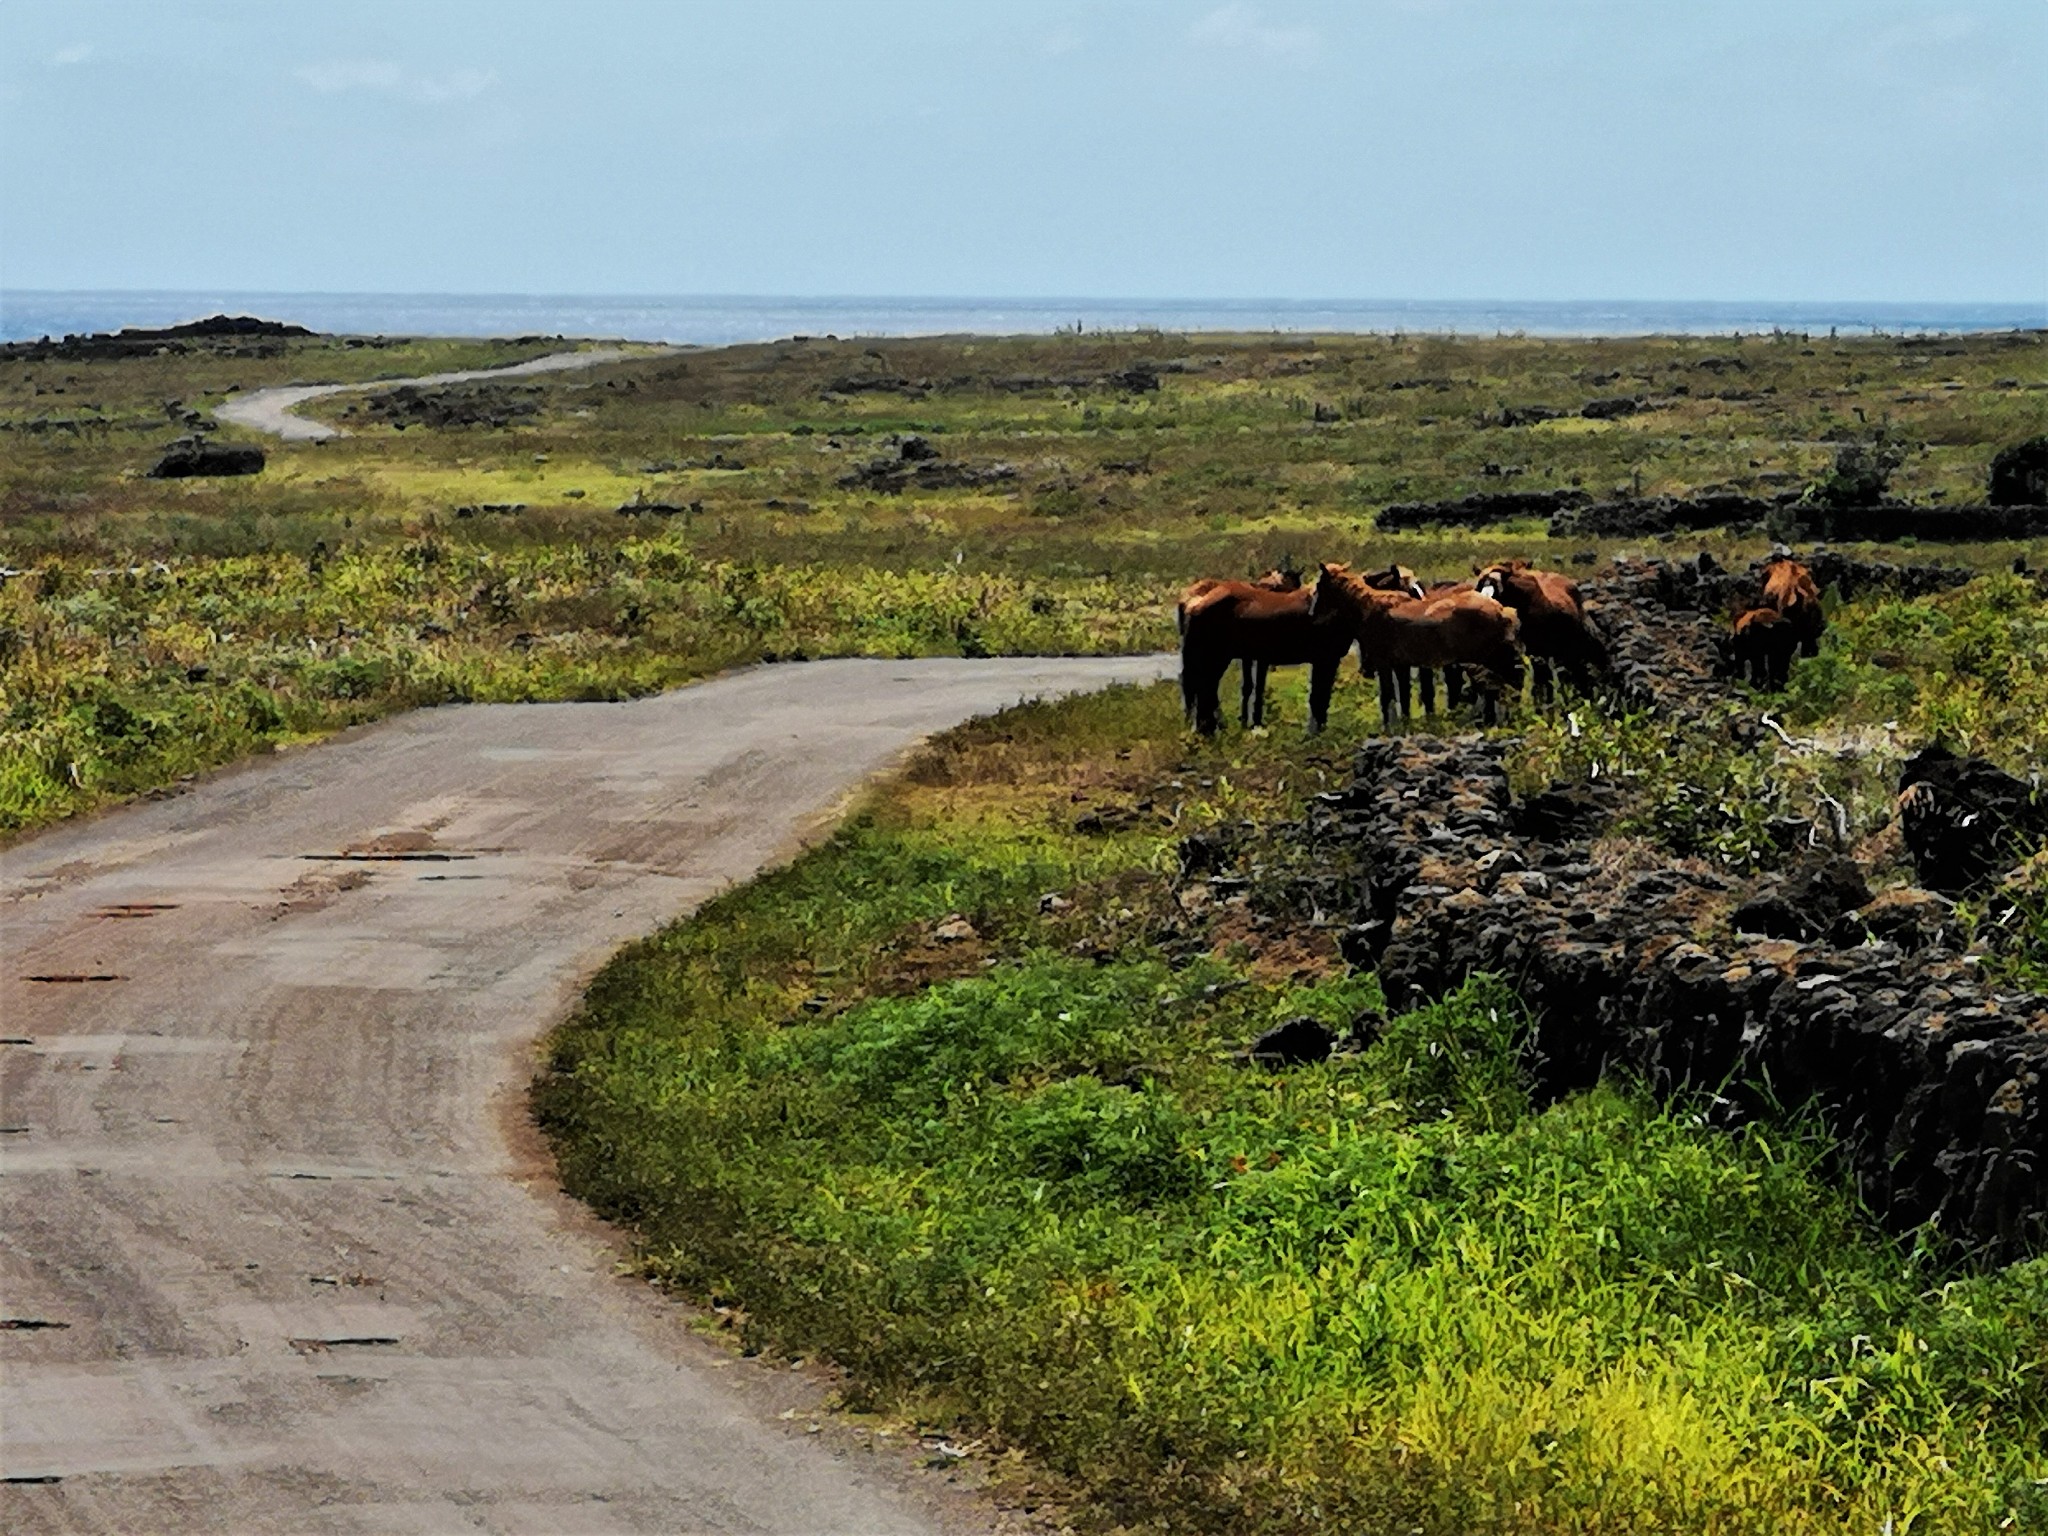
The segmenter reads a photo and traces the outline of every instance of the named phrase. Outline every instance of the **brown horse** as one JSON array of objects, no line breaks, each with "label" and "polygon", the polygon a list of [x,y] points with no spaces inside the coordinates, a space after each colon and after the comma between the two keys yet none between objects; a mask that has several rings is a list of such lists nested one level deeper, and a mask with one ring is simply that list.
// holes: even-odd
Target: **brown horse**
[{"label": "brown horse", "polygon": [[[1436,709],[1436,670],[1418,667],[1412,675],[1425,715],[1433,716]],[[1465,669],[1453,666],[1443,668],[1446,709],[1457,709],[1463,702]],[[1421,595],[1428,600],[1476,591],[1476,580],[1461,581],[1439,581],[1421,587]],[[1399,689],[1399,708],[1404,720],[1411,715],[1407,671],[1395,675]],[[1385,708],[1385,679],[1382,675],[1383,713]]]},{"label": "brown horse", "polygon": [[1775,609],[1766,607],[1747,610],[1734,620],[1730,652],[1738,673],[1747,675],[1753,684],[1760,689],[1781,690],[1786,686],[1792,657],[1800,642],[1793,625]]},{"label": "brown horse", "polygon": [[[1177,604],[1176,612],[1177,634],[1185,634],[1189,611],[1205,597],[1220,588],[1233,584],[1233,578],[1197,578],[1185,587]],[[1273,568],[1263,575],[1240,583],[1275,592],[1299,591],[1303,584],[1301,572],[1291,569]]]},{"label": "brown horse", "polygon": [[1776,611],[1789,626],[1800,652],[1810,657],[1818,654],[1820,636],[1827,625],[1818,587],[1808,569],[1795,560],[1780,556],[1772,559],[1766,566],[1761,607]]},{"label": "brown horse", "polygon": [[1607,648],[1591,623],[1577,584],[1563,574],[1533,568],[1526,560],[1518,558],[1496,562],[1477,574],[1477,590],[1516,610],[1521,622],[1521,641],[1531,661],[1532,695],[1540,704],[1553,697],[1552,668],[1562,668],[1582,692],[1591,692],[1593,676],[1609,669]]},{"label": "brown horse", "polygon": [[1257,677],[1261,695],[1266,670],[1273,665],[1310,665],[1310,730],[1316,733],[1323,729],[1340,662],[1354,640],[1349,627],[1333,616],[1316,617],[1311,614],[1313,590],[1275,592],[1242,582],[1223,584],[1190,608],[1181,640],[1181,682],[1184,705],[1198,730],[1209,736],[1220,727],[1219,685],[1232,660],[1242,663],[1245,676],[1244,720],[1248,725],[1254,721],[1253,677]]},{"label": "brown horse", "polygon": [[[1225,578],[1198,578],[1184,589],[1176,608],[1177,635],[1185,636],[1189,613],[1221,589],[1233,585],[1246,585],[1272,592],[1298,591],[1303,584],[1301,573],[1291,567],[1271,569],[1263,576],[1239,584]],[[1247,661],[1241,664],[1241,722],[1248,726],[1262,722],[1267,665]],[[1184,697],[1184,703],[1192,719],[1192,707]]]},{"label": "brown horse", "polygon": [[[1432,598],[1378,591],[1340,565],[1323,565],[1309,608],[1315,619],[1336,615],[1360,648],[1361,669],[1478,667],[1495,685],[1485,691],[1485,720],[1490,725],[1498,718],[1497,689],[1520,690],[1524,669],[1517,641],[1518,621],[1513,611],[1483,594],[1455,592]],[[1388,697],[1382,693],[1382,723],[1390,728],[1395,720]]]}]

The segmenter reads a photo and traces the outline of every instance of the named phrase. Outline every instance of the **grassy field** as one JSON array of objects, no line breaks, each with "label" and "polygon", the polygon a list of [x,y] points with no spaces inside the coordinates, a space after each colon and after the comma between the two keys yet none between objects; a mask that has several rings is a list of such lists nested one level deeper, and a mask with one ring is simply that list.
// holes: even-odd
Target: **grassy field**
[{"label": "grassy field", "polygon": [[[1513,487],[1772,492],[1823,476],[1841,444],[1882,428],[1908,447],[1894,489],[1924,499],[1976,499],[1992,452],[2048,421],[2048,348],[2039,334],[1951,338],[1770,337],[1604,341],[1130,335],[860,342],[822,339],[657,355],[582,372],[456,388],[454,418],[507,423],[431,426],[368,395],[317,402],[352,435],[324,443],[267,446],[269,465],[252,478],[154,482],[143,475],[183,412],[268,383],[369,380],[532,357],[556,343],[269,341],[118,361],[12,360],[0,367],[0,566],[19,572],[0,588],[0,832],[29,827],[251,752],[393,709],[451,700],[620,696],[769,655],[1148,649],[1171,644],[1170,597],[1186,577],[1325,558],[1386,561],[1452,574],[1509,549],[1557,562],[1612,541],[1553,546],[1539,523],[1475,534],[1381,535],[1371,519],[1387,502]],[[1647,407],[1628,417],[1497,425],[1509,405],[1570,409],[1623,395]],[[1949,552],[1991,570],[2040,548],[1983,544]],[[1732,560],[1758,552],[1762,538],[1687,539]]]},{"label": "grassy field", "polygon": [[[1028,1456],[1091,1524],[1215,1532],[1980,1532],[2048,1528],[2048,1260],[1980,1273],[1936,1242],[1878,1235],[1836,1180],[1819,1134],[1799,1122],[1724,1135],[1621,1084],[1538,1108],[1516,1072],[1519,1004],[1483,981],[1321,1067],[1267,1074],[1239,1050],[1262,1027],[1306,1014],[1343,1029],[1381,1004],[1319,930],[1246,898],[1203,905],[1175,879],[1177,839],[1212,822],[1272,822],[1348,778],[1348,744],[1377,728],[1365,689],[1347,678],[1321,742],[1303,739],[1301,682],[1285,681],[1271,731],[1193,742],[1168,688],[1024,709],[936,742],[824,848],[620,956],[553,1044],[536,1100],[572,1187],[635,1230],[648,1273],[720,1308],[751,1345],[831,1355],[854,1402]],[[1764,536],[1552,542],[1542,524],[1393,537],[1372,522],[1389,502],[1574,485],[1596,494],[1792,493],[1825,477],[1841,448],[1882,438],[1902,451],[1892,491],[1926,502],[1979,500],[1992,453],[2048,426],[2048,348],[2042,336],[1588,340],[1132,336],[866,342],[823,338],[665,355],[414,400],[363,395],[316,404],[351,435],[268,450],[260,476],[159,483],[143,473],[189,412],[268,383],[388,378],[538,355],[554,343],[266,342],[137,359],[0,364],[0,835],[342,725],[437,701],[617,697],[770,657],[1133,651],[1171,645],[1171,599],[1186,577],[1322,559],[1407,563],[1443,575],[1511,551],[1551,564],[1623,550],[1754,557]],[[1775,706],[1792,742],[1579,707],[1517,721],[1512,769],[1524,786],[1598,772],[1629,787],[1623,836],[1743,872],[1782,858],[1770,818],[1831,795],[1879,884],[1903,877],[1890,800],[1900,756],[1935,738],[2029,772],[2048,756],[2048,607],[2032,583],[1997,576],[1940,599],[1849,604]],[[2048,977],[2048,855],[1999,901],[1964,907],[1994,972],[2032,986]],[[2048,547],[1874,550],[1999,570]],[[1276,879],[1300,854],[1276,842],[1259,855]],[[1584,405],[1622,396],[1639,410],[1587,418]]]},{"label": "grassy field", "polygon": [[[571,1187],[639,1233],[646,1272],[718,1307],[750,1345],[829,1355],[848,1369],[850,1405],[910,1418],[1052,1470],[1092,1524],[1213,1532],[1994,1532],[2048,1523],[2048,1260],[1977,1273],[1933,1241],[1880,1236],[1837,1182],[1812,1126],[1710,1132],[1685,1102],[1658,1108],[1624,1083],[1535,1109],[1517,1074],[1518,1002],[1485,981],[1389,1025],[1362,1052],[1279,1073],[1248,1065],[1239,1052],[1264,1027],[1305,1015],[1342,1030],[1381,1002],[1373,979],[1347,974],[1322,933],[1239,904],[1195,906],[1175,878],[1177,839],[1213,822],[1271,819],[1344,778],[1345,755],[1288,731],[1191,746],[1168,688],[1016,711],[941,739],[826,846],[618,957],[555,1041],[536,1099]],[[1819,666],[1854,674],[1892,613],[1857,613]],[[2039,604],[2017,629],[2031,667],[2048,662]],[[1340,696],[1336,741],[1365,729],[1355,693]]]}]

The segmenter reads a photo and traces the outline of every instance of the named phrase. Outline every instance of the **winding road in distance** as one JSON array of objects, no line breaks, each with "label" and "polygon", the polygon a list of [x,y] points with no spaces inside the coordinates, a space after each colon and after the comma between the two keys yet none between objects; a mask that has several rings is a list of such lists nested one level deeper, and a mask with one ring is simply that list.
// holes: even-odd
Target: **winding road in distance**
[{"label": "winding road in distance", "polygon": [[525,1115],[533,1046],[608,954],[783,856],[864,780],[928,733],[1019,700],[1165,676],[1171,657],[833,662],[756,667],[634,703],[448,707],[411,713],[24,841],[0,854],[0,1313],[0,1522],[7,1532],[909,1533],[989,1530],[994,1511],[832,1425],[807,1436],[803,1379],[697,1338],[650,1288],[618,1276],[614,1241],[558,1189]]},{"label": "winding road in distance", "polygon": [[300,404],[342,393],[376,393],[404,387],[424,387],[576,370],[625,359],[658,356],[670,348],[606,348],[556,353],[493,368],[454,371],[403,379],[385,379],[339,384],[291,385],[256,389],[225,401],[213,412],[217,418],[290,441],[318,441],[345,435],[340,429],[292,413]]}]

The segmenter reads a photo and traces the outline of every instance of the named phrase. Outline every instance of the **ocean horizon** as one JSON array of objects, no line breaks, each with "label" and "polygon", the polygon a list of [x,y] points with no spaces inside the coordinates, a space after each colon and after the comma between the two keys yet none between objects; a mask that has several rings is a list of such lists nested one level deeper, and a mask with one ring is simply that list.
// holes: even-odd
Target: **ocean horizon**
[{"label": "ocean horizon", "polygon": [[548,336],[719,345],[803,335],[865,337],[954,334],[1049,334],[1065,330],[1197,332],[1500,334],[1571,336],[1795,332],[1900,333],[1974,332],[2048,327],[2048,301],[1995,303],[1649,301],[1145,299],[894,297],[631,296],[284,293],[230,290],[82,291],[0,289],[0,342],[164,326],[217,314],[252,315],[336,334],[454,337]]}]

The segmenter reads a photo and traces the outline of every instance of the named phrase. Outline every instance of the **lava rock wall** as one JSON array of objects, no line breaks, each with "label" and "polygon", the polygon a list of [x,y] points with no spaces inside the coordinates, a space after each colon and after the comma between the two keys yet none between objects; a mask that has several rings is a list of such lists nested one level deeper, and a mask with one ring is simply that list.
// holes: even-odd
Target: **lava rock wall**
[{"label": "lava rock wall", "polygon": [[[1318,798],[1302,831],[1319,854],[1314,906],[1349,914],[1341,945],[1351,963],[1376,970],[1393,1007],[1441,997],[1475,972],[1496,973],[1518,989],[1533,1012],[1527,1064],[1544,1094],[1563,1095],[1619,1070],[1663,1094],[1700,1093],[1723,1122],[1816,1110],[1837,1138],[1866,1201],[1887,1224],[1903,1230],[1925,1222],[1999,1257],[2041,1249],[2048,1220],[2048,997],[1990,989],[1938,920],[1940,899],[1896,891],[1841,913],[1810,913],[1826,935],[1803,940],[1738,934],[1728,919],[1757,889],[1680,860],[1631,871],[1599,868],[1594,844],[1610,806],[1565,792],[1518,801],[1510,790],[1499,744],[1471,738],[1406,737],[1372,742],[1360,752],[1353,786]],[[1869,894],[1838,873],[1799,887],[1855,899]]]}]

